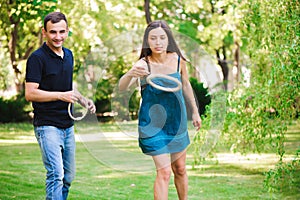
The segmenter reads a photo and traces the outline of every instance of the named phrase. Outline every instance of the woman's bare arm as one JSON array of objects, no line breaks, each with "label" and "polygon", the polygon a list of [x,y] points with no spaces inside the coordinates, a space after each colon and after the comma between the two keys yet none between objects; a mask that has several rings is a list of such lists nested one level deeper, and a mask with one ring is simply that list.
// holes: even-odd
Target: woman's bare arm
[{"label": "woman's bare arm", "polygon": [[122,91],[126,90],[131,87],[134,83],[137,83],[138,79],[138,78],[143,77],[149,74],[149,73],[146,67],[147,65],[145,61],[143,60],[139,60],[129,71],[120,78],[119,83],[119,90]]},{"label": "woman's bare arm", "polygon": [[192,116],[193,124],[196,128],[198,130],[200,129],[201,125],[201,120],[196,102],[196,100],[194,96],[193,90],[189,81],[189,79],[186,67],[186,63],[185,61],[181,61],[180,66],[181,66],[182,84],[183,93],[188,106],[191,108],[192,112]]}]

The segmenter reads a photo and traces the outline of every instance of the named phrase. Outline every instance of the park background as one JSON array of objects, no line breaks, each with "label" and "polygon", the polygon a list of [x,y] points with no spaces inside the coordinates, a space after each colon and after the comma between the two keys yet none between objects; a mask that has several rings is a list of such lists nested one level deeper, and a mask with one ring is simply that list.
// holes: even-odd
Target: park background
[{"label": "park background", "polygon": [[[189,69],[192,84],[199,103],[199,110],[203,118],[203,129],[194,135],[187,162],[190,176],[190,199],[300,199],[299,150],[300,142],[299,107],[300,72],[299,67],[300,3],[296,0],[187,0],[183,1],[133,0],[79,0],[75,1],[37,0],[1,0],[0,9],[0,60],[0,184],[0,199],[44,199],[44,173],[38,147],[34,140],[31,122],[32,118],[32,105],[24,100],[24,81],[26,60],[31,53],[42,44],[41,28],[44,16],[51,11],[60,11],[66,14],[71,32],[64,46],[73,50],[75,61],[74,79],[79,85],[92,86],[91,90],[82,88],[86,95],[92,97],[97,107],[97,116],[103,132],[114,132],[122,125],[133,129],[138,107],[139,97],[138,92],[133,93],[128,108],[112,104],[114,88],[118,80],[131,66],[138,56],[142,32],[150,20],[161,19],[166,20],[177,35],[187,39],[192,44],[180,43],[186,50],[187,57],[191,62]],[[77,177],[71,189],[70,199],[151,199],[153,177],[154,173],[134,174],[106,166],[90,154],[85,144],[79,141],[77,149]],[[220,132],[217,144],[212,146],[208,155],[202,156],[201,148],[205,143],[205,137],[213,126]],[[218,83],[205,80],[199,71],[203,60],[208,60],[211,67],[219,76]],[[131,114],[121,116],[122,124],[113,122],[121,118],[115,116],[113,107]],[[128,141],[118,144],[136,152],[135,143]],[[175,188],[170,188],[170,199],[176,199]],[[130,45],[123,46],[124,38],[131,39]],[[202,51],[192,51],[195,43],[200,47]],[[123,47],[129,52],[121,54]]]}]

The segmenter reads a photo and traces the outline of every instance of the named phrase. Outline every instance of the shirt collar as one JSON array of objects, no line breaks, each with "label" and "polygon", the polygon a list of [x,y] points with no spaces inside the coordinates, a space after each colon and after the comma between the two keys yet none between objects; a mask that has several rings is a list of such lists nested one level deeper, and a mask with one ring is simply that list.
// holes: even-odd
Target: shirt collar
[{"label": "shirt collar", "polygon": [[[43,48],[53,57],[57,57],[62,58],[60,56],[55,53],[47,46],[46,42],[44,42],[42,48]],[[63,46],[62,49],[64,52],[64,57],[68,57],[69,56],[67,52]]]}]

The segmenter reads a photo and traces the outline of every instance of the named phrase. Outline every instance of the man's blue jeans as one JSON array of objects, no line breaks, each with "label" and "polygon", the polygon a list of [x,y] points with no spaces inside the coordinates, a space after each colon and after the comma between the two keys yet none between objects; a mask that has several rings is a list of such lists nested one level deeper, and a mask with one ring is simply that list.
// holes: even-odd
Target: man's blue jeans
[{"label": "man's blue jeans", "polygon": [[43,161],[45,167],[47,171],[46,180],[46,200],[63,200],[67,199],[68,194],[71,183],[75,176],[75,146],[76,146],[73,126],[69,128],[63,129],[58,128],[53,126],[39,126],[34,128],[35,134],[40,147]]}]

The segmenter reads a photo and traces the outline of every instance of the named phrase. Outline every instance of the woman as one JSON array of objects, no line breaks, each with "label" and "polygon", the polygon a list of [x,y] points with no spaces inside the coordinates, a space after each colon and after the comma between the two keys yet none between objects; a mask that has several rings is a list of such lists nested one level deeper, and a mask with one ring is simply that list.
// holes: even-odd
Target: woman
[{"label": "woman", "polygon": [[[190,142],[187,129],[187,117],[185,103],[185,99],[192,110],[192,116],[193,124],[198,131],[201,125],[201,121],[196,103],[188,77],[186,66],[186,60],[182,55],[176,43],[169,27],[165,21],[159,20],[150,23],[145,30],[140,58],[136,63],[119,81],[119,88],[121,91],[127,89],[135,83],[140,84],[141,86],[142,101],[139,114],[139,145],[144,153],[151,156],[155,164],[157,173],[154,185],[154,199],[161,200],[168,200],[168,186],[172,170],[174,174],[174,180],[178,196],[180,200],[186,200],[188,192],[188,179],[186,171],[186,149]],[[175,92],[166,92],[153,87],[146,82],[146,77],[150,74],[164,74],[177,79],[182,82],[182,89]],[[171,87],[170,85],[174,85],[174,81],[167,80],[162,78],[155,78],[152,83],[165,87]]]}]

